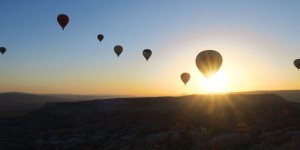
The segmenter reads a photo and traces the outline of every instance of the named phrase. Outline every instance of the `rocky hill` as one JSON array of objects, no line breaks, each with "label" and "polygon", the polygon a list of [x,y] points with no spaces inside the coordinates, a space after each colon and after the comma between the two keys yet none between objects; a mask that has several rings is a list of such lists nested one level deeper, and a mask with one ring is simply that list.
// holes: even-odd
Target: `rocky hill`
[{"label": "rocky hill", "polygon": [[121,97],[129,97],[131,96],[119,95],[81,95],[59,94],[35,94],[16,92],[9,92],[5,93],[0,93],[0,118],[16,117],[19,116],[25,115],[31,112],[40,108],[45,104],[49,102],[68,102],[83,101],[95,99],[103,99]]},{"label": "rocky hill", "polygon": [[[269,146],[274,146],[274,143],[265,144],[264,142],[272,137],[285,142],[275,146],[281,146],[290,142],[294,142],[290,134],[300,129],[300,104],[286,101],[279,96],[271,94],[257,94],[253,95],[243,94],[231,94],[229,95],[196,95],[177,97],[128,98],[74,102],[47,103],[44,107],[25,116],[11,119],[2,119],[0,122],[0,149],[112,149],[182,149],[212,149],[215,144],[221,144],[225,147],[228,143],[220,142],[225,140],[217,140],[222,135],[232,133],[235,137],[245,138],[245,140],[229,145],[235,147],[240,147],[244,148],[264,144],[266,145],[263,149]],[[240,122],[244,122],[248,124],[249,128],[244,136],[239,135],[236,131],[236,125]]]},{"label": "rocky hill", "polygon": [[55,97],[51,96],[42,95],[23,93],[14,92],[10,92],[8,93],[0,93],[0,118],[3,117],[12,117],[24,115],[37,109],[41,108],[45,103],[50,102],[70,102],[75,101],[74,99],[64,98]]},{"label": "rocky hill", "polygon": [[268,91],[266,90],[262,90],[260,91],[256,91],[240,92],[235,92],[235,94],[267,94],[267,93],[271,94],[275,94],[280,96],[284,98],[285,100],[293,102],[298,102],[299,104],[300,100],[300,90],[272,90]]}]

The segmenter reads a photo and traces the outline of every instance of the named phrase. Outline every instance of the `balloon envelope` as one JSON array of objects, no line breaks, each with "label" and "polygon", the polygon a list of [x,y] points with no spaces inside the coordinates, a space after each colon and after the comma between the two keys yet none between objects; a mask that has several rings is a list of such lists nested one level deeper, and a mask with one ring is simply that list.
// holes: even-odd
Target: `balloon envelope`
[{"label": "balloon envelope", "polygon": [[185,72],[181,74],[181,79],[185,85],[186,85],[186,84],[190,79],[190,74]]},{"label": "balloon envelope", "polygon": [[143,51],[143,55],[147,61],[148,61],[148,60],[151,56],[152,55],[152,51],[150,49],[146,49]]},{"label": "balloon envelope", "polygon": [[220,53],[214,50],[204,50],[197,55],[196,60],[196,65],[199,70],[207,79],[209,78],[217,72],[220,68],[222,64],[222,57]]},{"label": "balloon envelope", "polygon": [[114,50],[118,57],[119,57],[123,50],[123,47],[119,45],[116,45],[114,48]]},{"label": "balloon envelope", "polygon": [[2,55],[6,52],[6,48],[4,47],[0,47],[0,51]]},{"label": "balloon envelope", "polygon": [[297,69],[300,69],[300,59],[296,59],[295,61],[294,59],[294,64]]},{"label": "balloon envelope", "polygon": [[68,23],[69,21],[69,17],[67,15],[63,14],[59,14],[57,17],[57,20],[59,24],[62,28],[63,31],[64,29]]},{"label": "balloon envelope", "polygon": [[103,40],[104,36],[101,34],[100,33],[97,37],[100,42]]}]

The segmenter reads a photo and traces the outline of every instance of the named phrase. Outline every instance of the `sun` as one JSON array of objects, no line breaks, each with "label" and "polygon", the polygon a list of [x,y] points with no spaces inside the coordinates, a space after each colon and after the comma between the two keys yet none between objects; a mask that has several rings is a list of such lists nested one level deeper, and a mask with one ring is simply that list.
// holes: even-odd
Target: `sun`
[{"label": "sun", "polygon": [[212,78],[207,79],[203,77],[201,80],[201,86],[205,91],[207,93],[223,93],[227,91],[227,87],[229,82],[228,77],[224,72],[219,72],[217,73],[211,77]]}]

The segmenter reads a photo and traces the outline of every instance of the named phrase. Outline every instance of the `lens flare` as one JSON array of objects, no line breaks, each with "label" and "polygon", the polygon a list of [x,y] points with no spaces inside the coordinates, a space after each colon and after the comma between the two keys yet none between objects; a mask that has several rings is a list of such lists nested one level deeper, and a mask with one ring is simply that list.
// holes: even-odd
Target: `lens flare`
[{"label": "lens flare", "polygon": [[200,85],[201,83],[201,85],[205,91],[205,92],[210,93],[221,93],[226,92],[227,89],[225,88],[227,87],[229,82],[228,77],[224,72],[219,72],[213,76],[209,79],[204,78],[202,79]]}]

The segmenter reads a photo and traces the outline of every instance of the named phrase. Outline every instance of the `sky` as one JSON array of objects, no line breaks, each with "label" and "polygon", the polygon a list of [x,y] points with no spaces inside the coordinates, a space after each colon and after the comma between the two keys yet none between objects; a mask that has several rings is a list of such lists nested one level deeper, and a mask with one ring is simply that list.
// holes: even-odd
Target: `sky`
[{"label": "sky", "polygon": [[[262,90],[283,90],[300,89],[300,74],[294,66],[293,61],[300,57],[300,1],[296,0],[246,0],[242,1],[238,0],[179,0],[173,1],[147,0],[108,0],[104,1],[96,0],[85,1],[81,0],[58,0],[44,1],[28,0],[24,1],[16,0],[0,0],[0,47],[6,47],[7,51],[4,55],[0,55],[0,92],[7,92],[12,91],[36,93],[77,94],[94,94],[98,95],[107,94],[149,96],[197,94],[215,92],[228,92]],[[204,50],[217,50],[223,56],[223,63],[220,69],[211,79],[207,80],[196,67],[195,60],[197,54]],[[63,32],[56,19],[60,13],[68,14],[70,21]],[[180,78],[180,74],[184,72],[190,73],[191,78],[185,87]],[[119,59],[112,49],[116,45],[122,45],[124,50]],[[153,53],[150,59],[146,61],[142,54],[143,49],[151,49]],[[96,37],[100,33],[104,35],[104,40],[100,43]]]}]

